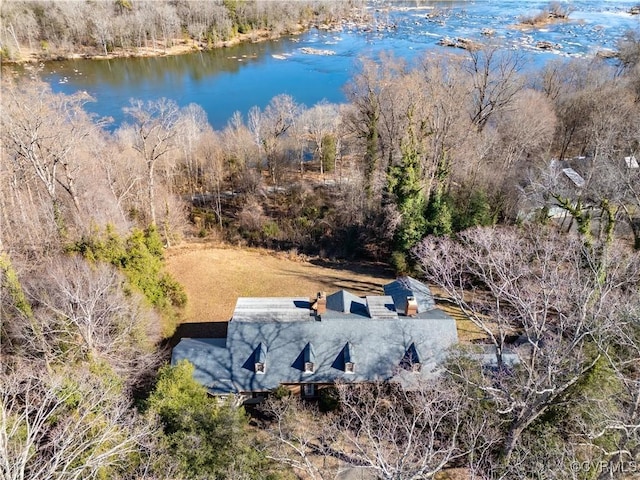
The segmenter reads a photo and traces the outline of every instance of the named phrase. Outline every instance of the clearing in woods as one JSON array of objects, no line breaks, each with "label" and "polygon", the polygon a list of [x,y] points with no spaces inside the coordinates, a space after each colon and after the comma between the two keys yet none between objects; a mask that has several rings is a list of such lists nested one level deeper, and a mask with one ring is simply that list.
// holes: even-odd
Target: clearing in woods
[{"label": "clearing in woods", "polygon": [[167,250],[167,265],[169,272],[186,288],[188,303],[183,316],[183,323],[230,320],[238,297],[272,297],[315,296],[318,291],[325,291],[329,294],[343,288],[359,295],[382,293],[382,286],[395,278],[393,271],[384,265],[367,263],[330,262],[303,259],[296,255],[259,249],[218,246],[213,247],[205,244],[185,244]]},{"label": "clearing in woods", "polygon": [[[184,287],[188,296],[188,304],[183,316],[183,322],[172,342],[183,336],[200,337],[226,335],[226,322],[231,317],[238,296],[313,296],[322,289],[329,294],[343,288],[357,295],[382,294],[384,285],[395,278],[394,272],[386,265],[368,263],[332,262],[316,260],[307,260],[300,256],[259,249],[240,248],[190,243],[168,249],[167,266],[169,271]],[[460,339],[464,341],[482,337],[482,333],[454,307],[446,302],[439,302],[439,307],[456,319]],[[435,477],[440,480],[462,480],[470,477],[465,469],[449,469]],[[436,287],[434,294],[440,293]],[[207,322],[220,322],[215,325]]]},{"label": "clearing in woods", "polygon": [[[329,294],[341,289],[345,289],[357,295],[383,294],[383,285],[395,279],[394,272],[386,265],[362,262],[333,262],[310,259],[297,255],[260,249],[244,248],[197,243],[187,243],[168,249],[166,256],[167,268],[174,278],[184,286],[188,297],[188,302],[182,317],[182,324],[192,324],[188,336],[219,336],[205,325],[210,322],[225,322],[231,318],[238,296],[264,297],[295,296],[312,297],[319,291],[325,291]],[[466,340],[478,337],[478,331],[469,320],[462,317],[461,312],[445,302],[438,306],[456,318],[460,340]],[[202,331],[198,329],[195,324],[201,325]]]}]

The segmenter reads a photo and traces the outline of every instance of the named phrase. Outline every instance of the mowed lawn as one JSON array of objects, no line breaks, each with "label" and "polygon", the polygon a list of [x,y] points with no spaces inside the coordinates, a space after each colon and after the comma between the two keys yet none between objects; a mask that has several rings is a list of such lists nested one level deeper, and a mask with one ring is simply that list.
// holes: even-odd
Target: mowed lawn
[{"label": "mowed lawn", "polygon": [[[241,248],[229,246],[215,246],[204,243],[187,243],[168,249],[166,257],[168,270],[185,288],[188,298],[188,302],[182,317],[182,324],[200,324],[203,333],[209,331],[205,324],[209,322],[225,322],[231,318],[237,298],[242,296],[261,297],[314,297],[319,290],[330,294],[340,289],[345,289],[359,296],[383,294],[383,285],[395,279],[394,272],[385,265],[362,262],[357,263],[320,261],[296,255],[259,249]],[[454,306],[446,302],[439,302],[439,306],[456,319],[459,337],[462,341],[484,337],[477,328]],[[202,331],[194,325],[190,332]],[[438,289],[434,288],[434,294],[439,295]]]}]

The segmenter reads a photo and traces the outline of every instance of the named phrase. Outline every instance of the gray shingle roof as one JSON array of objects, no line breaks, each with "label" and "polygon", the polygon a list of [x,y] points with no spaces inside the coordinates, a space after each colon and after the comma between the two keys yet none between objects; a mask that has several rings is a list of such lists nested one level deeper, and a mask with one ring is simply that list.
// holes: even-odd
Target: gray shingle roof
[{"label": "gray shingle roof", "polygon": [[327,309],[337,312],[344,313],[351,313],[355,314],[366,315],[367,313],[366,301],[364,299],[352,294],[346,290],[342,289],[327,297]]},{"label": "gray shingle roof", "polygon": [[301,316],[301,311],[306,311],[307,316],[311,316],[309,298],[299,297],[267,297],[263,298],[247,297],[239,297],[233,315],[233,321],[238,322],[269,322],[276,321],[280,322],[299,321]]},{"label": "gray shingle roof", "polygon": [[403,313],[405,308],[405,304],[407,296],[412,296],[416,298],[418,305],[418,314],[428,312],[436,307],[432,294],[428,286],[411,277],[405,276],[399,278],[392,282],[384,286],[384,293],[392,297],[397,311]]},{"label": "gray shingle roof", "polygon": [[[329,383],[337,381],[365,381],[386,380],[406,376],[406,358],[409,351],[412,361],[418,358],[422,365],[420,373],[410,374],[429,376],[444,359],[448,348],[458,342],[455,321],[443,312],[433,308],[414,317],[397,316],[391,296],[374,296],[363,299],[341,290],[327,298],[327,312],[319,317],[310,313],[308,299],[292,298],[268,299],[239,299],[232,319],[229,323],[226,343],[209,339],[184,339],[173,349],[172,362],[187,359],[196,366],[195,378],[214,393],[227,393],[272,390],[281,384],[310,383]],[[265,370],[263,374],[254,372],[257,356],[264,360]],[[314,373],[305,373],[304,362],[314,362]],[[425,295],[425,287],[419,290],[411,283],[413,296]],[[345,373],[345,362],[354,362],[354,373]],[[367,303],[373,316],[367,316]]]},{"label": "gray shingle roof", "polygon": [[[335,322],[309,321],[290,323],[239,323],[230,322],[227,343],[231,348],[214,348],[204,339],[184,339],[173,349],[173,362],[186,358],[196,366],[196,378],[215,393],[228,393],[227,386],[234,385],[234,391],[259,391],[270,390],[282,383],[333,382],[339,379],[347,381],[388,380],[397,373],[409,347],[413,344],[423,366],[422,372],[427,373],[444,360],[446,348],[457,342],[457,334],[454,321],[450,318],[442,319],[400,318],[393,322],[386,320],[355,320],[337,326]],[[265,373],[261,375],[254,372],[253,352],[261,341],[269,347],[265,362]],[[358,353],[353,374],[345,375],[343,349],[348,341]],[[315,371],[311,374],[304,374],[304,351],[307,343],[311,343],[315,351]]]}]

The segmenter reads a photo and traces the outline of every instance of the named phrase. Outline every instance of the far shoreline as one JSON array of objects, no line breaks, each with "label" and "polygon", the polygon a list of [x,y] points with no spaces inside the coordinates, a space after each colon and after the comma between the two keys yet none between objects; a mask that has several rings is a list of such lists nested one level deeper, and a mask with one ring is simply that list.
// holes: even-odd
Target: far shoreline
[{"label": "far shoreline", "polygon": [[253,30],[248,33],[240,33],[228,40],[220,40],[209,45],[194,39],[173,39],[170,46],[164,45],[162,41],[157,41],[155,46],[150,46],[130,48],[118,48],[106,54],[102,53],[96,53],[94,49],[86,53],[77,52],[67,53],[45,53],[32,49],[23,48],[16,58],[9,59],[1,58],[2,66],[24,66],[38,63],[74,60],[111,60],[123,58],[149,58],[181,55],[205,51],[210,51],[232,47],[244,43],[256,43],[278,39],[287,36],[298,36],[314,28],[325,30],[337,29],[343,22],[336,22],[332,24],[310,24],[306,26],[300,25],[294,30],[289,30],[279,33],[268,30]]}]

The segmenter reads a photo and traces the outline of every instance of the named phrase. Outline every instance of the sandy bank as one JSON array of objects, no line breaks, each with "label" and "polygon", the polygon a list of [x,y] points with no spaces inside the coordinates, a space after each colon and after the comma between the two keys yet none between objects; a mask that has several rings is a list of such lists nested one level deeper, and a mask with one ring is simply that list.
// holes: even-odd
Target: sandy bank
[{"label": "sandy bank", "polygon": [[230,47],[241,43],[250,42],[254,43],[279,38],[284,35],[297,35],[315,26],[313,25],[306,27],[300,25],[295,30],[278,33],[266,30],[257,30],[244,34],[238,34],[234,38],[209,44],[190,39],[174,39],[166,44],[162,41],[158,41],[153,45],[131,48],[116,48],[107,54],[97,52],[95,48],[89,49],[85,48],[81,51],[67,52],[47,52],[39,50],[24,48],[17,52],[15,58],[9,59],[2,58],[2,64],[19,64],[49,61],[58,61],[72,59],[93,59],[97,60],[136,57],[153,57],[179,55],[207,50]]}]

